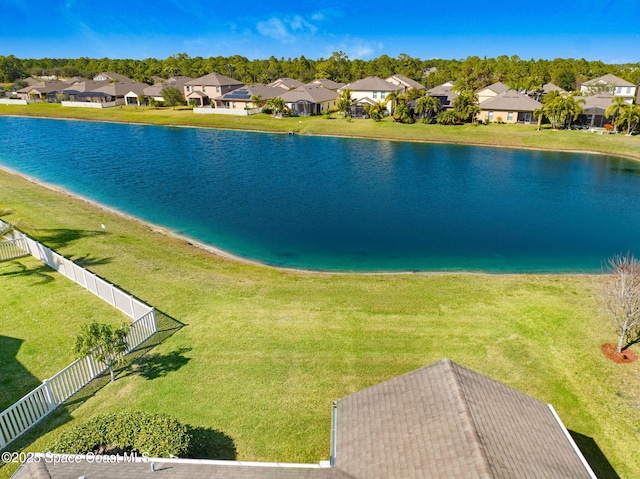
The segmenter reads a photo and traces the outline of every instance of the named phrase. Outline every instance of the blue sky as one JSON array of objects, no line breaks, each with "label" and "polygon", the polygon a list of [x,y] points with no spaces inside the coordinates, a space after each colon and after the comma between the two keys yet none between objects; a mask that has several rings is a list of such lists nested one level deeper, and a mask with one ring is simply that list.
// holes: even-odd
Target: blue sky
[{"label": "blue sky", "polygon": [[484,2],[465,0],[450,2],[426,0],[409,3],[397,3],[389,1],[348,1],[318,0],[311,2],[273,0],[269,1],[219,2],[195,0],[112,1],[82,0],[0,0],[0,55],[14,55],[21,58],[65,57],[124,58],[142,59],[152,57],[164,59],[175,53],[186,53],[190,56],[227,56],[238,54],[248,58],[289,57],[325,58],[335,51],[343,51],[350,58],[370,59],[385,54],[396,58],[401,52],[420,59],[440,58],[465,58],[471,55],[494,57],[501,55],[517,55],[524,59],[583,58],[611,63],[640,62],[640,8],[637,0],[600,0],[591,2],[559,0]]}]

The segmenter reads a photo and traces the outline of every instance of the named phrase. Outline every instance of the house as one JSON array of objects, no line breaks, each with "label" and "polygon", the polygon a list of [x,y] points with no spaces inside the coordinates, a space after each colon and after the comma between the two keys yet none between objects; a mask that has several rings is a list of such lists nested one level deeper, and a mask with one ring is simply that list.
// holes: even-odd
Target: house
[{"label": "house", "polygon": [[495,121],[507,123],[522,123],[527,124],[535,122],[533,113],[543,105],[540,102],[532,98],[527,95],[514,90],[509,90],[479,103],[480,111],[478,118],[479,121]]},{"label": "house", "polygon": [[345,90],[350,90],[352,99],[357,101],[366,99],[376,103],[381,101],[387,103],[385,99],[388,94],[397,90],[398,90],[398,86],[376,76],[371,76],[364,79],[361,79],[346,85],[337,91],[340,93]]},{"label": "house", "polygon": [[319,115],[332,108],[337,106],[340,96],[337,92],[318,85],[303,85],[292,90],[279,95],[295,115],[302,116]]},{"label": "house", "polygon": [[[188,101],[193,99],[199,102],[200,106],[210,103],[211,99],[227,93],[243,86],[243,82],[233,79],[217,73],[210,73],[203,76],[187,82],[184,85],[184,95]],[[194,94],[197,92],[201,94]]]},{"label": "house", "polygon": [[111,72],[102,72],[94,77],[92,80],[102,82],[132,82],[133,80],[123,75],[117,73]]},{"label": "house", "polygon": [[638,87],[632,83],[611,74],[607,74],[586,82],[581,85],[580,90],[585,95],[592,95],[604,92],[610,93],[614,96],[619,96],[624,98],[627,103],[632,104],[637,94]]},{"label": "house", "polygon": [[303,82],[289,78],[280,78],[267,85],[273,87],[278,87],[283,89],[287,91],[303,86]]},{"label": "house", "polygon": [[43,81],[18,90],[16,93],[19,99],[24,100],[36,100],[54,102],[58,102],[63,90],[70,87],[70,83],[61,81],[55,80],[53,81]]},{"label": "house", "polygon": [[580,115],[579,122],[580,123],[591,128],[603,128],[608,121],[605,112],[612,104],[614,96],[611,94],[606,92],[602,92],[595,95],[579,97],[576,97],[576,100],[583,100],[581,106],[584,114]]},{"label": "house", "polygon": [[325,78],[321,79],[316,79],[306,85],[316,85],[321,86],[330,90],[332,90],[336,91],[342,87],[346,86],[345,85],[344,83],[335,82],[335,81],[328,79]]},{"label": "house", "polygon": [[218,96],[212,99],[214,106],[210,108],[194,108],[194,113],[210,113],[240,115],[247,115],[259,113],[262,107],[251,100],[259,97],[263,102],[283,94],[283,88],[260,84],[246,85]]},{"label": "house", "polygon": [[180,479],[205,478],[248,479],[410,479],[421,478],[476,479],[597,479],[552,406],[454,362],[444,359],[435,363],[362,390],[334,402],[332,409],[330,460],[315,464],[255,463],[246,462],[140,458],[118,462],[79,457],[38,455],[20,466],[11,479],[34,479],[44,477],[51,479],[86,477],[90,479],[145,479],[149,477]]},{"label": "house", "polygon": [[165,88],[170,87],[176,88],[183,93],[186,83],[192,81],[192,78],[185,76],[175,76],[165,80],[156,81],[153,85],[145,87],[143,91],[144,96],[157,102],[164,102],[164,98],[162,92]]},{"label": "house", "polygon": [[425,90],[426,88],[425,86],[409,78],[402,75],[397,74],[393,75],[386,79],[387,82],[397,85],[397,89],[404,93],[410,89],[419,90]]},{"label": "house", "polygon": [[428,95],[436,98],[440,101],[441,109],[449,109],[453,108],[453,104],[454,100],[458,97],[458,93],[453,90],[453,83],[449,82],[427,90]]},{"label": "house", "polygon": [[107,102],[116,102],[116,104],[139,105],[139,97],[144,96],[144,89],[150,85],[143,83],[130,80],[128,81],[110,81],[91,91],[93,93],[103,93],[107,95]]},{"label": "house", "polygon": [[499,94],[503,93],[511,89],[509,86],[501,82],[496,82],[479,90],[477,93],[478,99],[478,103],[482,103],[482,102],[494,97]]}]

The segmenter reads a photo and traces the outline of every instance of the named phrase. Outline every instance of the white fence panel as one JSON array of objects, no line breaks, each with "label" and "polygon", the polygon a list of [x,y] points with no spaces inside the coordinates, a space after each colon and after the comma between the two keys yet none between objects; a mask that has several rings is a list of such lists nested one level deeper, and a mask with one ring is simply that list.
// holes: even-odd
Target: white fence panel
[{"label": "white fence panel", "polygon": [[133,318],[133,312],[132,301],[131,296],[127,294],[116,288],[113,288],[113,292],[115,301],[115,306],[120,310],[129,316]]},{"label": "white fence panel", "polygon": [[86,288],[96,296],[100,296],[98,291],[97,282],[97,277],[95,274],[85,270]]},{"label": "white fence panel", "polygon": [[25,240],[22,238],[17,238],[0,242],[0,261],[10,260],[16,258],[24,256],[29,254]]},{"label": "white fence panel", "polygon": [[55,406],[47,395],[45,383],[29,393],[20,400],[0,414],[0,449],[38,422],[53,410]]},{"label": "white fence panel", "polygon": [[96,283],[99,297],[113,306],[115,306],[115,299],[113,295],[113,286],[102,279],[96,276]]},{"label": "white fence panel", "polygon": [[143,316],[132,323],[127,338],[127,343],[129,346],[129,350],[132,350],[154,334],[157,329],[155,318],[155,313],[153,309],[151,309]]}]

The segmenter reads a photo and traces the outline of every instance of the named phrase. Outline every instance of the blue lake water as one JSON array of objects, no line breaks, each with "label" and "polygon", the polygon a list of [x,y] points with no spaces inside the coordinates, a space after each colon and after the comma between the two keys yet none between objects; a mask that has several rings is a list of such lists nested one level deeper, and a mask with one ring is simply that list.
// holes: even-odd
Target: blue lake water
[{"label": "blue lake water", "polygon": [[640,251],[640,164],[623,159],[593,155],[289,135],[10,117],[0,117],[0,164],[4,166],[237,255],[278,266],[324,270],[359,271],[600,272],[605,259],[615,253]]}]

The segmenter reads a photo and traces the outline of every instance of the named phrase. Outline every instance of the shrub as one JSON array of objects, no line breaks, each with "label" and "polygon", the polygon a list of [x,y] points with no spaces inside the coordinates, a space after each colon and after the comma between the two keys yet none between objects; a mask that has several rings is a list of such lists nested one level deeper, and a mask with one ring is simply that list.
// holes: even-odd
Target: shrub
[{"label": "shrub", "polygon": [[112,452],[119,453],[132,453],[145,454],[151,457],[185,456],[188,452],[191,438],[189,428],[168,415],[148,413],[136,411],[126,412],[101,414],[72,427],[63,432],[49,447],[50,452],[65,454],[85,454],[90,452],[101,454]]},{"label": "shrub", "polygon": [[611,124],[610,123],[606,123],[604,126],[604,129],[608,131],[613,131],[615,127]]}]

